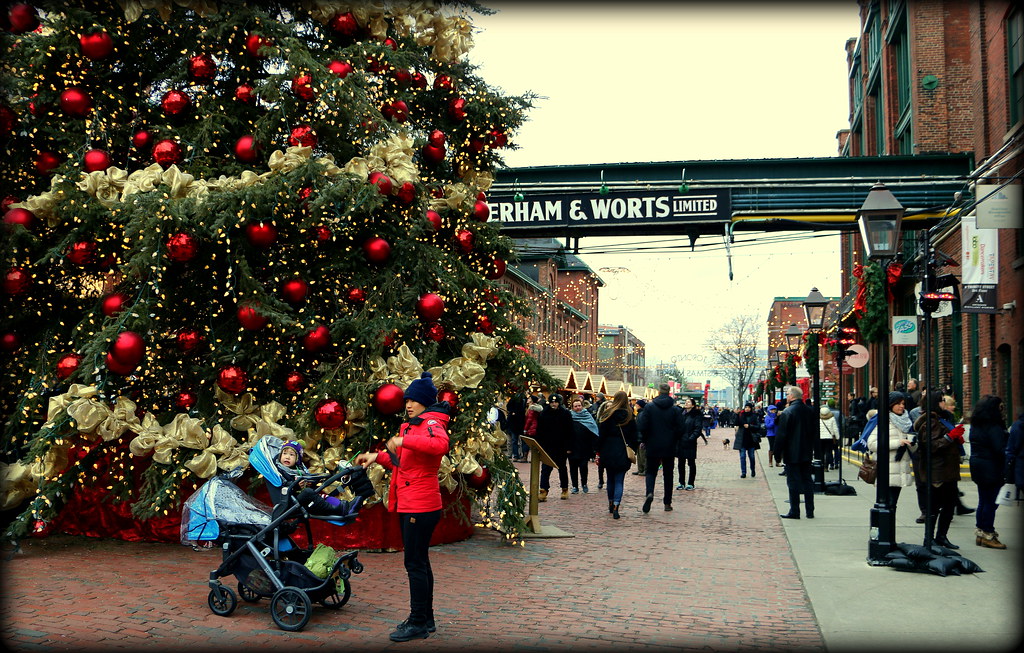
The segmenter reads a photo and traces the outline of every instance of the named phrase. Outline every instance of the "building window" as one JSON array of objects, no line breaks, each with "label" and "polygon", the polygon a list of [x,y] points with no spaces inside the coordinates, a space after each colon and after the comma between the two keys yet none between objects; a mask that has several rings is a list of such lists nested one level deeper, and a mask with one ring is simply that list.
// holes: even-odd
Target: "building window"
[{"label": "building window", "polygon": [[867,33],[868,37],[867,50],[867,66],[870,76],[877,74],[877,68],[880,58],[882,41],[881,26],[881,22],[877,7],[877,5],[872,7],[868,20],[868,26]]},{"label": "building window", "polygon": [[1017,9],[1006,20],[1009,93],[1010,124],[1013,125],[1024,119],[1024,41],[1021,36],[1024,31],[1024,11]]},{"label": "building window", "polygon": [[895,56],[897,73],[896,78],[896,88],[898,119],[894,131],[894,136],[897,154],[913,154],[912,123],[912,82],[909,41],[906,31],[906,22],[902,22],[903,28],[893,42],[893,49]]}]

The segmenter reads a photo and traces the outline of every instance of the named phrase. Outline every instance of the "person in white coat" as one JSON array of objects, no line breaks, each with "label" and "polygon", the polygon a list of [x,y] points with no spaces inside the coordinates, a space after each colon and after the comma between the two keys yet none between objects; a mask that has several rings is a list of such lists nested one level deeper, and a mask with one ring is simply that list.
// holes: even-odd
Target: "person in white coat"
[{"label": "person in white coat", "polygon": [[[911,454],[918,448],[913,442],[913,424],[906,410],[904,394],[897,392],[891,392],[888,399],[889,405],[889,442],[888,446],[889,464],[889,483],[892,501],[892,508],[895,512],[901,489],[916,485],[911,466]],[[874,429],[867,442],[868,451],[877,455],[878,447],[878,429]]]},{"label": "person in white coat", "polygon": [[822,406],[819,411],[820,422],[819,431],[820,458],[826,469],[837,469],[839,459],[837,453],[840,433],[838,423],[831,409],[827,406]]}]

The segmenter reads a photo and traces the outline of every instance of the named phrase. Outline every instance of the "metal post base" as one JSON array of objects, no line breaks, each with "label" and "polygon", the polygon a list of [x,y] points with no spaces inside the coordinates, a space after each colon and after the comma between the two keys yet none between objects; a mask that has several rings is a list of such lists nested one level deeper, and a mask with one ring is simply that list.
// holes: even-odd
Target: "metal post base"
[{"label": "metal post base", "polygon": [[887,506],[875,504],[870,511],[870,527],[868,561],[872,564],[888,564],[884,556],[895,549],[895,513]]}]

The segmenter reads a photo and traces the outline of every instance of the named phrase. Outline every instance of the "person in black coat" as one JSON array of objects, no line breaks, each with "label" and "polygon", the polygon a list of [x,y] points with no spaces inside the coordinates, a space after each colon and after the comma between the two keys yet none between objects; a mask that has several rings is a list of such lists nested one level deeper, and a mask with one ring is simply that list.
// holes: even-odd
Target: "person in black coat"
[{"label": "person in black coat", "polygon": [[671,511],[674,467],[674,459],[677,443],[682,437],[684,429],[682,413],[676,405],[668,384],[663,383],[659,387],[659,394],[637,415],[637,427],[641,434],[640,439],[646,450],[647,462],[645,479],[646,483],[646,496],[642,511],[648,514],[654,497],[654,491],[659,465],[662,469],[664,490],[663,495],[664,510]]},{"label": "person in black coat", "polygon": [[[568,410],[562,405],[563,399],[558,393],[552,393],[547,404],[538,416],[537,427],[537,442],[557,465],[561,494],[561,499],[569,499],[569,480],[567,466],[567,454],[573,431],[572,420]],[[549,491],[552,466],[541,463],[540,499],[545,500]]]},{"label": "person in black coat", "polygon": [[798,386],[791,386],[787,394],[789,405],[778,418],[776,425],[776,458],[781,458],[786,467],[786,474],[790,505],[789,513],[779,515],[788,519],[800,519],[800,494],[804,495],[804,504],[807,518],[814,518],[814,491],[811,470],[811,465],[817,434],[814,410],[803,401],[803,392]]},{"label": "person in black coat", "polygon": [[627,445],[636,451],[639,445],[635,420],[628,404],[628,397],[624,391],[619,391],[598,416],[599,431],[597,447],[600,457],[607,473],[607,490],[609,502],[609,511],[615,519],[619,519],[619,507],[621,503],[625,476],[632,464],[627,455],[626,449]]},{"label": "person in black coat", "polygon": [[526,447],[520,439],[525,425],[526,399],[525,394],[520,392],[513,396],[506,404],[508,424],[508,432],[513,462],[524,462],[526,458]]},{"label": "person in black coat", "polygon": [[[679,484],[675,489],[694,490],[696,470],[697,440],[703,436],[703,415],[693,398],[686,398],[683,402],[682,410],[683,420],[683,434],[676,446],[676,453],[678,460]],[[685,476],[685,467],[689,464],[689,476]]]},{"label": "person in black coat", "polygon": [[1008,434],[1005,428],[1005,405],[999,396],[985,395],[975,406],[970,419],[970,467],[971,479],[977,485],[978,501],[976,512],[976,545],[988,548],[1005,549],[1006,545],[1000,542],[994,527],[994,520],[997,507],[996,501],[1000,488],[1004,484],[1005,456]]},{"label": "person in black coat", "polygon": [[760,425],[756,414],[753,410],[755,404],[747,402],[744,408],[737,416],[735,422],[736,430],[733,443],[733,449],[739,451],[741,471],[741,478],[746,478],[747,459],[749,459],[751,478],[756,477],[755,451],[760,448]]}]

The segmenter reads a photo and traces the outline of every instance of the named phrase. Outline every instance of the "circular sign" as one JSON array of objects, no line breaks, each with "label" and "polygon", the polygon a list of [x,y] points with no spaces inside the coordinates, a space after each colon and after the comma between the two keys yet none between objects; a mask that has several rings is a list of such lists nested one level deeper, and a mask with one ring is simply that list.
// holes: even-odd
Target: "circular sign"
[{"label": "circular sign", "polygon": [[860,368],[865,366],[869,360],[869,353],[866,347],[860,344],[856,344],[848,346],[848,351],[853,352],[845,357],[845,362],[854,368]]}]

